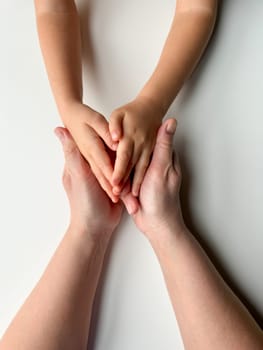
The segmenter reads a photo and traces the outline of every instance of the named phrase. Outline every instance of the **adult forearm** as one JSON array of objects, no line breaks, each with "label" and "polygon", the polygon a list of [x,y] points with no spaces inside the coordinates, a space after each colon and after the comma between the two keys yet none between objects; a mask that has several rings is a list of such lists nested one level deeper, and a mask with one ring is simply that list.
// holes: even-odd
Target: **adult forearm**
[{"label": "adult forearm", "polygon": [[[150,98],[162,107],[165,114],[169,107],[177,95],[186,80],[190,75],[198,62],[208,42],[213,30],[215,22],[217,10],[217,0],[211,0],[208,8],[190,7],[185,7],[179,5],[184,1],[177,1],[177,7],[170,31],[166,41],[160,58],[156,68],[148,81],[138,95]],[[186,3],[191,1],[185,1]]]},{"label": "adult forearm", "polygon": [[186,349],[200,350],[212,349],[224,350],[237,349],[242,350],[251,349],[258,350],[263,347],[263,339],[261,331],[246,309],[228,287],[220,276],[203,250],[188,230],[177,235],[171,232],[166,236],[170,238],[165,241],[159,242],[153,242],[153,246],[159,260],[178,322]]},{"label": "adult forearm", "polygon": [[9,327],[0,345],[0,349],[7,350],[24,350],[47,349],[51,350],[70,349],[86,349],[89,327],[94,297],[103,262],[104,256],[107,246],[107,242],[103,241],[95,242],[88,238],[87,232],[82,232],[78,229],[70,228],[59,246],[45,272],[37,285]]},{"label": "adult forearm", "polygon": [[81,51],[81,45],[80,22],[76,6],[74,0],[35,0],[36,15],[39,38],[40,43],[49,79],[52,89],[60,114],[63,119],[72,103],[82,103],[82,74]]}]

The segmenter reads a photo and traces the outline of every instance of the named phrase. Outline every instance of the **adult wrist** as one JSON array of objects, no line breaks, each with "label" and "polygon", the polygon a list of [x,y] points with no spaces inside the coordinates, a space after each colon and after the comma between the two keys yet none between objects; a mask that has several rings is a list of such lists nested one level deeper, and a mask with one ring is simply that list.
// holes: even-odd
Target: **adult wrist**
[{"label": "adult wrist", "polygon": [[157,231],[152,232],[147,234],[147,237],[152,247],[157,254],[160,252],[161,253],[171,246],[175,245],[177,246],[181,238],[182,237],[188,234],[189,231],[185,225],[181,225],[171,224],[169,225],[165,225],[161,230],[161,228]]},{"label": "adult wrist", "polygon": [[86,224],[82,224],[71,221],[67,231],[69,235],[71,235],[72,236],[74,240],[78,241],[81,245],[95,248],[98,246],[102,248],[108,246],[113,231],[110,231],[99,227]]}]

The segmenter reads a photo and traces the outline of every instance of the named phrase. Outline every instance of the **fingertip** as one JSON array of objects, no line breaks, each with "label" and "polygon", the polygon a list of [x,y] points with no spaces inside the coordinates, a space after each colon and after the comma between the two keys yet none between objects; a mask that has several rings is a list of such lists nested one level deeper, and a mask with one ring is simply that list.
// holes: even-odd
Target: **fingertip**
[{"label": "fingertip", "polygon": [[114,204],[117,204],[119,201],[119,197],[115,196],[112,196],[111,199]]},{"label": "fingertip", "polygon": [[62,143],[63,143],[63,142],[65,139],[65,135],[63,129],[64,128],[58,127],[54,129],[54,132],[55,134]]},{"label": "fingertip", "polygon": [[115,130],[114,129],[111,133],[112,140],[115,142],[119,141],[120,137],[120,135],[119,131]]},{"label": "fingertip", "polygon": [[122,188],[119,186],[114,186],[112,190],[113,194],[117,196],[119,196],[121,194]]},{"label": "fingertip", "polygon": [[139,189],[140,188],[136,187],[132,189],[132,193],[134,197],[138,197],[139,195]]},{"label": "fingertip", "polygon": [[127,211],[129,215],[134,215],[138,210],[138,206],[134,201],[130,201],[126,203],[126,205]]},{"label": "fingertip", "polygon": [[165,129],[168,134],[173,135],[175,132],[177,127],[177,123],[176,119],[170,118],[172,119],[167,120],[166,124],[166,128]]}]

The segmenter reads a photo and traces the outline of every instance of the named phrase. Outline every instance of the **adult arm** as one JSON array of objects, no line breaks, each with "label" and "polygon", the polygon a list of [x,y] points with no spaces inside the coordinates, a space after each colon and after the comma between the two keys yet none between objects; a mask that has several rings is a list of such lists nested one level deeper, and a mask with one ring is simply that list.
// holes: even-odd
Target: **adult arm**
[{"label": "adult arm", "polygon": [[[249,349],[258,350],[263,349],[263,335],[261,330],[246,308],[226,284],[213,265],[204,251],[185,225],[180,206],[179,194],[181,179],[181,172],[177,156],[173,153],[172,146],[173,133],[175,129],[175,121],[171,119],[163,124],[159,131],[151,163],[146,173],[140,192],[140,209],[132,215],[136,224],[149,240],[156,254],[161,266],[171,300],[178,322],[186,350],[222,350],[245,350]],[[124,198],[125,202],[129,208],[129,199]]]},{"label": "adult arm", "polygon": [[56,131],[63,142],[66,159],[65,169],[63,178],[66,191],[69,199],[71,211],[71,218],[69,227],[46,270],[40,280],[19,311],[5,333],[0,343],[0,350],[64,350],[81,349],[86,350],[87,346],[92,309],[95,294],[102,267],[104,256],[112,233],[120,219],[122,209],[120,204],[113,205],[100,187],[86,162],[80,154],[75,143],[70,137],[66,129],[60,128]]}]

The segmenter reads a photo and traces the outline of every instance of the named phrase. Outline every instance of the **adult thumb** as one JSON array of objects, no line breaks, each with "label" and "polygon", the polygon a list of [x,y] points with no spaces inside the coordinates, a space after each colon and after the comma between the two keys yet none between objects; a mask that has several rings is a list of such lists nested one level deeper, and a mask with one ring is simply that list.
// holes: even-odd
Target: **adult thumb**
[{"label": "adult thumb", "polygon": [[154,149],[153,154],[151,165],[153,166],[157,166],[158,168],[165,169],[173,160],[173,137],[176,130],[177,124],[177,123],[176,119],[172,118],[170,118],[165,121],[161,126],[158,131],[156,142]]},{"label": "adult thumb", "polygon": [[76,144],[71,135],[67,129],[62,127],[57,127],[54,131],[56,136],[58,137],[62,145],[63,150],[66,162],[67,161],[71,159],[76,156],[76,153],[79,152]]}]

